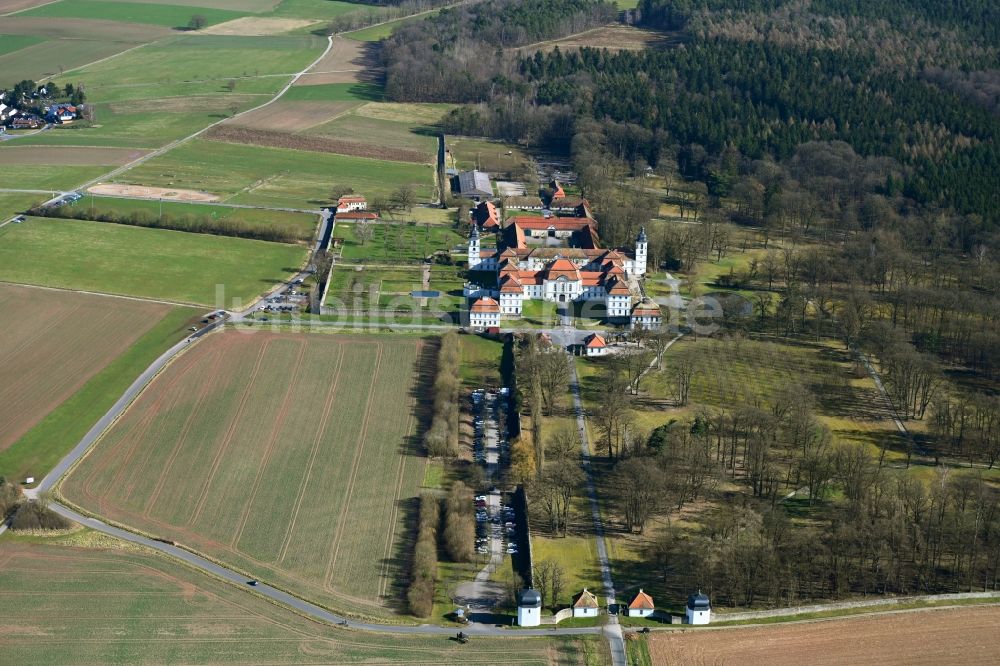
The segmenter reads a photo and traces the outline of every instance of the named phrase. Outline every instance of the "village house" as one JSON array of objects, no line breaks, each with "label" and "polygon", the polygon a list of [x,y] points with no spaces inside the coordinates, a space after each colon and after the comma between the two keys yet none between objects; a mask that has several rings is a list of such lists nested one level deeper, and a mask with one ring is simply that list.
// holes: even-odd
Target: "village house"
[{"label": "village house", "polygon": [[599,604],[595,595],[585,588],[574,598],[572,609],[572,617],[597,617],[599,610]]},{"label": "village house", "polygon": [[478,201],[494,197],[491,181],[488,174],[477,170],[469,171],[461,172],[452,178],[452,189],[457,195]]},{"label": "village house", "polygon": [[590,357],[599,356],[603,356],[607,354],[608,348],[605,338],[597,333],[594,333],[586,337],[582,346],[585,356]]},{"label": "village house", "polygon": [[358,211],[363,211],[367,209],[367,202],[365,197],[354,195],[346,195],[338,198],[337,211],[338,214],[347,212]]},{"label": "village house", "polygon": [[640,588],[636,595],[629,604],[627,610],[627,616],[632,617],[647,617],[653,614],[655,610],[655,605],[651,596],[646,593]]},{"label": "village house", "polygon": [[640,326],[647,330],[656,330],[660,328],[662,323],[662,314],[658,305],[648,298],[644,298],[634,305],[631,312],[629,327],[633,329]]},{"label": "village house", "polygon": [[45,124],[40,118],[30,115],[23,116],[19,116],[12,119],[9,124],[11,129],[36,129],[41,127]]},{"label": "village house", "polygon": [[469,311],[469,323],[470,327],[477,330],[493,328],[498,328],[500,324],[500,305],[495,299],[488,297],[476,299],[472,304]]},{"label": "village house", "polygon": [[46,120],[51,123],[60,123],[71,122],[77,118],[78,111],[77,107],[71,104],[53,104],[46,111]]},{"label": "village house", "polygon": [[492,201],[483,201],[476,206],[472,211],[473,223],[481,229],[487,231],[495,231],[500,228],[500,218],[496,207]]}]

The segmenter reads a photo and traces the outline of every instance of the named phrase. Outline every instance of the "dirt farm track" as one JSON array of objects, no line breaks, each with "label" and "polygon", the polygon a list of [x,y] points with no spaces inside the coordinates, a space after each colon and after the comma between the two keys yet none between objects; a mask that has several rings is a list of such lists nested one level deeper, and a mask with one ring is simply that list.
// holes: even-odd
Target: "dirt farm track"
[{"label": "dirt farm track", "polygon": [[697,666],[737,664],[743,666],[862,665],[963,664],[996,664],[1000,658],[1000,605],[871,615],[827,621],[733,629],[656,633],[650,641],[650,651],[654,664],[665,665],[683,664]]}]

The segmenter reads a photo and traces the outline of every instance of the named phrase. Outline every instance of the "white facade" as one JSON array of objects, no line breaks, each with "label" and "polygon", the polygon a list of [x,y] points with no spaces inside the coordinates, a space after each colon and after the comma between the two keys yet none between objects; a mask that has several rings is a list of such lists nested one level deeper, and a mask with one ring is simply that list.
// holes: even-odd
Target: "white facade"
[{"label": "white facade", "polygon": [[608,294],[605,300],[606,310],[606,316],[610,318],[619,318],[628,316],[631,308],[631,295],[614,295]]},{"label": "white facade", "polygon": [[686,608],[686,623],[694,625],[706,625],[710,623],[711,610],[694,610],[690,608]]},{"label": "white facade", "polygon": [[474,328],[482,328],[499,327],[501,314],[498,312],[476,312],[470,311],[470,326]]},{"label": "white facade", "polygon": [[646,617],[652,615],[655,609],[639,608],[634,609],[630,608],[627,612],[627,616],[632,617]]},{"label": "white facade", "polygon": [[518,593],[517,598],[517,621],[519,626],[526,627],[532,627],[539,626],[540,622],[541,605],[541,596],[536,590],[528,589]]},{"label": "white facade", "polygon": [[586,347],[585,355],[588,357],[603,356],[607,354],[607,347]]},{"label": "white facade", "polygon": [[481,256],[480,237],[478,227],[474,224],[469,238],[467,256],[469,270],[482,270],[481,265]]},{"label": "white facade", "polygon": [[365,199],[351,198],[344,198],[338,202],[337,212],[343,212],[362,211],[367,209],[367,203]]},{"label": "white facade", "polygon": [[595,608],[573,608],[573,617],[597,617],[599,609]]}]

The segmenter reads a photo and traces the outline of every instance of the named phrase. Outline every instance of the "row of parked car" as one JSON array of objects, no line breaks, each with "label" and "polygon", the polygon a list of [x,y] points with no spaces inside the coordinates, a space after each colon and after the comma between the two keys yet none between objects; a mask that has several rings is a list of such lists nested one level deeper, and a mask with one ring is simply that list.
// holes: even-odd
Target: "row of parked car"
[{"label": "row of parked car", "polygon": [[[491,539],[499,541],[503,553],[517,554],[515,513],[512,507],[494,501],[491,507],[490,494],[499,497],[499,493],[494,487],[489,495],[483,494],[474,498],[476,513],[476,548],[478,553],[485,555],[491,553]],[[477,388],[470,396],[474,427],[474,457],[477,463],[488,464],[487,437],[487,426],[492,423],[498,430],[497,435],[498,463],[505,457],[508,438],[500,425],[506,423],[505,415],[509,390],[489,391]]]}]

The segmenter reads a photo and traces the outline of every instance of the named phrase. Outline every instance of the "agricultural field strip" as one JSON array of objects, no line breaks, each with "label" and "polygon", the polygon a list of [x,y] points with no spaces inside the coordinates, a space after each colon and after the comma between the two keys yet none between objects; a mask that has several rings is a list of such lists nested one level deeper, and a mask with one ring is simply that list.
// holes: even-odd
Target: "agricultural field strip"
[{"label": "agricultural field strip", "polygon": [[[141,476],[141,474],[134,474],[131,484],[127,478],[122,478],[121,474],[126,469],[143,468],[153,464],[151,457],[144,460],[132,460],[132,451],[125,451],[117,456],[122,464],[111,483],[105,485],[109,488],[118,488],[119,495],[123,491],[130,497],[137,488],[135,484]],[[315,533],[317,525],[312,523],[322,524],[324,521],[321,516],[311,515],[308,523],[300,529],[298,522],[299,513],[304,507],[304,500],[306,496],[310,494],[309,483],[302,483],[297,494],[297,500],[295,525],[291,525],[287,532],[285,545],[292,543],[297,543],[301,539],[293,538],[298,533],[305,532],[305,534],[310,534]],[[134,434],[134,442],[153,440],[163,436],[148,430],[149,424],[144,414],[141,414],[138,422],[132,423],[120,424],[118,433],[112,437],[108,444],[113,444],[115,439],[119,440],[124,437]],[[87,503],[97,504],[105,515],[115,515],[116,512],[111,510],[112,509],[107,498],[108,493],[101,488],[94,485],[96,479],[92,477],[85,480],[83,491],[84,495],[90,498]],[[381,470],[386,467],[392,475],[393,481],[398,481],[400,474],[398,464],[395,466],[384,465],[378,460],[373,460],[374,456],[360,456],[359,454],[357,471],[361,469],[361,459],[371,459],[366,463],[370,468],[374,463],[375,467],[372,471]],[[330,411],[325,414],[321,420],[328,420],[333,410],[333,405],[336,401],[339,407],[343,397],[341,393],[347,390],[340,386],[341,382],[337,381],[336,392],[332,386],[327,396],[327,402],[330,406]],[[371,581],[374,586],[378,589],[385,589],[386,582],[385,578],[388,567],[383,564],[378,564],[378,571],[374,573],[376,579]],[[388,528],[390,532],[382,539],[378,539],[379,549],[383,551],[387,548],[391,549],[393,542],[393,537],[391,533],[398,527],[391,523]],[[398,495],[398,491],[386,499],[380,491],[380,502],[384,504],[388,501],[388,506],[384,507],[383,511],[388,511],[388,516],[392,516],[396,515],[394,500]],[[330,592],[339,598],[343,598],[351,601],[372,603],[370,600],[362,599],[353,595],[349,595],[339,592],[331,587]],[[415,484],[420,480],[416,477],[422,477],[422,469],[416,470],[406,466],[409,471],[408,476],[412,476],[411,481]],[[340,531],[336,538],[337,543],[344,543],[344,533],[346,524],[353,521],[345,519],[341,524]],[[239,553],[241,556],[259,563],[266,566],[266,562],[262,562],[259,558],[245,552],[246,549],[241,549]],[[358,494],[354,492],[354,486],[350,484],[350,490],[347,490],[342,501],[346,503]],[[154,523],[164,528],[169,528],[170,524],[151,517],[148,522]],[[321,552],[330,552],[330,549],[336,547],[339,553],[341,549],[349,546],[336,546],[332,543],[322,549]],[[306,474],[311,475],[316,464],[315,456],[309,462],[309,468]],[[189,421],[182,426],[182,435],[191,432],[190,423]],[[385,441],[384,437],[380,436],[386,433],[379,432],[374,435],[373,441]],[[182,521],[189,525],[194,525],[198,517],[197,515],[186,521]],[[124,512],[135,516],[136,512],[119,507],[118,513]],[[231,550],[222,543],[214,543],[213,539],[213,545],[224,550]],[[179,379],[174,378],[174,381],[168,387],[168,392],[172,392],[173,386]],[[379,400],[374,400],[368,404],[369,412],[374,408],[373,402],[379,402]],[[209,484],[203,484],[202,498],[206,496],[206,489]],[[300,576],[294,575],[288,575],[288,572],[284,572],[288,578],[301,578]],[[408,421],[406,425],[408,430],[412,430],[412,421]],[[336,393],[342,399],[337,401],[331,400]],[[177,408],[169,405],[164,406],[168,411]],[[398,426],[393,424],[392,429],[394,433],[398,431]],[[199,498],[199,508],[204,507],[203,500]],[[245,514],[245,506],[241,506],[241,516]],[[206,523],[210,519],[207,517],[203,517],[202,524]],[[317,441],[323,438],[322,433],[318,433]],[[230,531],[230,535],[226,540],[232,542],[232,534]],[[171,504],[168,500],[167,502],[160,502],[161,505]],[[205,432],[200,430],[202,438],[206,436]],[[102,463],[98,467],[102,469],[107,465]],[[352,538],[352,546],[358,547],[358,543],[354,543]],[[361,441],[364,441],[365,435],[361,434]],[[232,422],[229,427],[229,432],[232,432]],[[175,393],[187,393],[187,391],[178,391]],[[406,436],[409,437],[412,433],[407,431]],[[357,479],[358,474],[354,474],[354,480]],[[374,391],[370,391],[369,394],[374,396]],[[287,555],[289,551],[285,550],[283,554]],[[155,466],[159,469],[160,466],[158,462]],[[218,468],[213,467],[213,471],[217,471]],[[158,485],[157,491],[163,487]],[[371,373],[367,376],[372,376],[376,373]],[[407,352],[408,359],[411,352]],[[256,365],[254,371],[259,370]],[[306,579],[302,583],[309,583]],[[400,385],[399,381],[393,384]],[[373,377],[373,382],[378,383]],[[385,398],[380,393],[381,399]],[[145,408],[140,404],[140,409]],[[387,389],[379,389],[384,392]],[[157,412],[163,411],[157,408]],[[363,520],[360,526],[363,526],[364,522]],[[334,555],[331,553],[331,561]],[[372,418],[369,413],[369,420]],[[226,446],[225,441],[222,446]],[[408,462],[403,459],[403,463]],[[174,477],[178,474],[174,472]],[[407,387],[402,386],[403,390]],[[388,382],[382,382],[383,385]],[[218,450],[221,450],[221,445]],[[360,573],[358,575],[365,575]]]},{"label": "agricultural field strip", "polygon": [[[365,635],[340,632],[334,637],[327,629],[284,613],[274,606],[241,596],[241,591],[164,560],[151,559],[144,554],[76,548],[15,544],[0,559],[0,598],[13,600],[23,607],[17,627],[4,627],[5,641],[9,647],[38,648],[39,633],[24,631],[29,623],[45,637],[45,646],[99,645],[108,642],[115,653],[127,644],[181,646],[184,651],[200,645],[247,644],[263,663],[286,663],[282,655],[318,654],[309,649],[321,640],[345,659],[345,648],[356,648],[361,655],[374,651],[406,659],[407,663],[435,663],[429,657],[434,654],[439,664],[443,657],[441,645],[404,643],[405,638],[366,640]],[[463,648],[463,662],[488,664],[503,655],[505,661],[540,663],[548,646],[508,635],[507,640],[498,641],[470,656]],[[134,604],[139,597],[154,601],[143,608],[143,620],[130,625],[136,636],[121,637],[120,620],[135,620]],[[147,619],[157,626],[173,620],[184,621],[172,635],[154,637],[154,631],[143,632]],[[236,633],[228,624],[220,635],[196,631],[195,627],[215,627],[219,620],[242,620]],[[97,602],[105,611],[96,619],[91,611]],[[33,658],[50,663],[37,649],[32,652]],[[259,652],[258,644],[282,653]],[[98,592],[97,588],[115,587],[115,592]],[[75,630],[88,632],[85,637],[70,631]],[[448,644],[447,653],[459,649]],[[92,659],[97,663],[102,659],[95,655]]]},{"label": "agricultural field strip", "polygon": [[[0,335],[0,346],[6,350],[0,359],[0,413],[4,414],[5,429],[0,438],[0,450],[11,445],[32,426],[114,359],[120,349],[131,344],[166,314],[167,308],[145,301],[103,301],[95,295],[81,295],[70,292],[55,292],[47,299],[57,309],[50,314],[43,302],[35,299],[32,288],[0,284],[0,304],[11,319]],[[68,332],[77,344],[71,345],[60,339],[59,332]],[[47,350],[40,362],[30,349],[37,346]],[[65,327],[66,322],[77,319],[75,327]]]},{"label": "agricultural field strip", "polygon": [[[133,168],[155,157],[162,155],[179,146],[199,136],[230,118],[223,118],[184,137],[175,140],[131,162],[80,185],[75,189],[80,190],[85,189],[102,181],[113,179]],[[281,98],[303,74],[307,73],[313,66],[325,57],[328,52],[332,47],[332,37],[328,37],[328,43],[324,52],[303,70],[293,75],[292,79],[271,99],[255,107],[242,111],[234,116],[234,118],[268,106]]]}]

